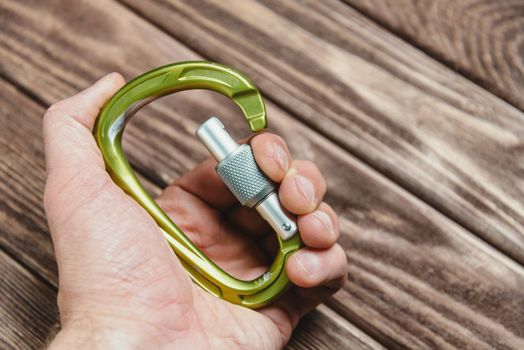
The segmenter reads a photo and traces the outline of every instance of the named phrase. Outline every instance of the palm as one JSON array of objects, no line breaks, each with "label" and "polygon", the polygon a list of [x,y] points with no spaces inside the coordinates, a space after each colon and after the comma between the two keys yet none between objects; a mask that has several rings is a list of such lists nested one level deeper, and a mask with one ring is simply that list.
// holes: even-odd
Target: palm
[{"label": "palm", "polygon": [[[251,279],[265,272],[273,256],[271,249],[272,236],[268,226],[252,212],[235,205],[229,207],[225,210],[220,210],[204,200],[176,185],[167,188],[159,198],[159,202],[166,212],[205,254],[227,272],[241,279]],[[191,289],[196,303],[203,303],[204,307],[195,309],[198,318],[206,320],[204,327],[228,341],[238,344],[242,344],[247,348],[249,344],[259,344],[264,348],[277,348],[286,342],[290,335],[293,325],[287,311],[277,305],[258,312],[241,307],[211,296],[194,284]],[[197,170],[203,172],[208,180],[215,176],[210,167],[205,166]],[[224,202],[228,202],[232,199],[221,196],[221,204],[213,203],[219,207],[224,206]],[[217,192],[226,191],[221,185]],[[218,178],[211,181],[218,184]]]},{"label": "palm", "polygon": [[[147,234],[142,234],[136,244],[141,248],[135,251],[142,255],[139,259],[147,262],[155,261],[164,267],[153,267],[137,263],[136,257],[127,261],[113,261],[116,265],[128,267],[119,270],[121,274],[117,279],[126,278],[130,275],[143,277],[144,273],[135,270],[137,266],[148,271],[164,270],[166,265],[176,265],[175,272],[165,274],[155,285],[156,295],[149,295],[149,300],[145,302],[140,298],[136,301],[140,308],[143,321],[161,328],[171,324],[174,332],[180,332],[180,325],[184,326],[191,339],[200,339],[204,344],[215,343],[220,338],[229,349],[232,344],[240,345],[259,344],[261,348],[278,348],[287,341],[294,326],[299,317],[298,311],[282,303],[263,309],[258,312],[238,306],[212,296],[192,283],[187,275],[178,273],[180,265],[169,248],[169,254],[165,254],[166,244],[157,244],[150,249],[142,249],[152,243]],[[254,212],[231,203],[234,199],[212,171],[212,161],[208,160],[176,183],[186,184],[185,180],[203,178],[214,186],[213,195],[202,198],[176,184],[165,189],[158,199],[158,203],[173,220],[206,255],[226,271],[241,279],[250,279],[260,275],[266,270],[273,257],[272,249],[273,235],[266,224]],[[178,304],[174,310],[162,305],[170,305],[172,300],[174,305],[184,298],[191,299],[192,304],[190,312],[180,312]],[[149,216],[135,216],[135,227],[148,226],[141,221],[150,221]],[[131,285],[136,286],[137,290],[128,292],[139,294],[144,281],[137,281]],[[166,261],[152,259],[151,254],[164,257]],[[151,235],[159,236],[159,230],[152,230]],[[304,312],[311,306],[304,303]],[[108,294],[119,295],[114,291],[109,291]],[[143,304],[150,310],[143,310]],[[190,333],[200,333],[197,337]],[[115,197],[115,202],[122,199]],[[296,294],[296,289],[289,292]],[[129,257],[133,254],[122,254]],[[135,249],[126,245],[127,249]]]},{"label": "palm", "polygon": [[[89,234],[91,239],[83,245],[65,248],[55,241],[61,251],[68,251],[57,258],[71,261],[68,265],[60,268],[61,294],[69,296],[60,300],[60,307],[63,313],[83,312],[95,318],[101,315],[107,318],[123,319],[138,324],[153,335],[158,332],[168,339],[172,336],[180,342],[180,333],[203,344],[215,343],[219,339],[236,344],[251,344],[262,339],[276,347],[284,342],[292,328],[287,318],[279,318],[276,306],[261,313],[234,305],[212,296],[192,283],[149,215],[107,178],[104,173],[101,186],[95,186],[92,179],[79,189],[97,188],[87,200],[88,204],[70,212],[66,206],[56,207],[57,212],[67,213],[67,219],[61,222],[61,227],[70,232],[80,232],[85,226],[94,228]],[[159,198],[159,203],[173,219],[203,250],[207,255],[226,270],[241,278],[258,275],[265,270],[265,253],[257,249],[252,239],[233,230],[217,211],[192,194],[188,193],[176,186],[169,186]],[[71,278],[76,274],[82,274],[83,278]],[[283,336],[278,329],[286,330]],[[271,318],[264,315],[269,311]]]}]

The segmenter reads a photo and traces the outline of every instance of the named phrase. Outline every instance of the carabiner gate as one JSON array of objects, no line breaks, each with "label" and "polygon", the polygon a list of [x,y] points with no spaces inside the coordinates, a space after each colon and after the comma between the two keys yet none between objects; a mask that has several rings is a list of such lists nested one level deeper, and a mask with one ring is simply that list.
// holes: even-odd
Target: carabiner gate
[{"label": "carabiner gate", "polygon": [[[100,113],[95,124],[94,134],[106,164],[107,170],[114,182],[139,203],[152,216],[193,281],[212,294],[233,303],[252,308],[258,308],[268,304],[282,294],[290,283],[285,272],[284,266],[289,255],[301,247],[302,243],[298,234],[287,237],[281,234],[277,234],[279,249],[276,257],[266,273],[253,280],[247,281],[238,279],[225,272],[206,256],[176,225],[147,193],[134,173],[122,149],[121,140],[126,123],[141,108],[157,98],[183,90],[196,89],[205,89],[218,92],[232,99],[241,109],[250,126],[251,132],[257,132],[267,127],[266,111],[261,95],[254,85],[244,76],[229,67],[216,63],[200,61],[187,61],[164,66],[148,72],[127,83],[109,100]],[[288,222],[284,222],[284,228],[289,230]],[[199,136],[210,150],[210,146]],[[267,204],[270,209],[276,206]],[[264,198],[258,198],[259,203]]]}]

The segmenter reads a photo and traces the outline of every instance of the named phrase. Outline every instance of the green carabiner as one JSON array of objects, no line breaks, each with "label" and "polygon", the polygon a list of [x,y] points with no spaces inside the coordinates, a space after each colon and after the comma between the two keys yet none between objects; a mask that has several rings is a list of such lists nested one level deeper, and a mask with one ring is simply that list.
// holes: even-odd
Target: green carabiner
[{"label": "green carabiner", "polygon": [[103,108],[97,119],[94,130],[94,134],[106,164],[107,170],[114,182],[139,203],[154,219],[193,281],[212,294],[233,303],[252,308],[258,308],[267,304],[282,294],[290,284],[284,268],[286,261],[290,254],[300,248],[302,243],[298,234],[285,241],[277,234],[279,245],[278,254],[266,273],[253,280],[246,281],[238,279],[225,272],[206,256],[176,225],[147,193],[134,173],[122,149],[121,140],[126,123],[139,109],[155,99],[179,91],[193,89],[204,89],[216,91],[232,99],[241,109],[250,126],[251,131],[256,132],[267,127],[266,111],[261,95],[249,79],[229,67],[216,63],[200,61],[187,61],[164,66],[148,72],[129,82],[118,91]]}]

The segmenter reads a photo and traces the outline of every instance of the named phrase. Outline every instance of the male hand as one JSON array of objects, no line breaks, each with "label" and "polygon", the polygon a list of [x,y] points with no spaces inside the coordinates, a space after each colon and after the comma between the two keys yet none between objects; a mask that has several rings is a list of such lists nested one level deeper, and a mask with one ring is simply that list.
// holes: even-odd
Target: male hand
[{"label": "male hand", "polygon": [[[267,133],[256,136],[250,141],[257,163],[268,177],[280,184],[279,195],[284,208],[298,215],[298,228],[306,247],[290,256],[285,269],[294,286],[275,303],[256,311],[234,305],[210,295],[192,283],[154,221],[145,210],[113,183],[104,168],[104,162],[92,134],[93,125],[101,107],[125,83],[120,74],[112,73],[77,95],[52,105],[44,116],[44,132],[47,174],[44,202],[59,269],[59,289],[58,302],[62,328],[50,348],[112,348],[251,349],[277,349],[286,344],[299,318],[341,288],[346,278],[347,264],[344,252],[336,243],[339,233],[337,217],[330,206],[322,201],[327,186],[317,167],[309,161],[292,160],[285,142],[278,136]],[[239,206],[236,200],[214,172],[215,161],[209,158],[164,190],[157,200],[159,204],[181,229],[212,259],[227,271],[240,278],[253,278],[264,272],[273,258],[272,233],[267,224],[253,211]]]}]

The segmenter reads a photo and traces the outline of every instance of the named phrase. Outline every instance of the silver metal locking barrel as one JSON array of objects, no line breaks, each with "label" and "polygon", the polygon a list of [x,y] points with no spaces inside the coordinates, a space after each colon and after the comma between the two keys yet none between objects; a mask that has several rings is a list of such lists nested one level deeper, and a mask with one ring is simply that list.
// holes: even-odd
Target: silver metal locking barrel
[{"label": "silver metal locking barrel", "polygon": [[216,169],[218,175],[243,206],[255,208],[258,212],[285,241],[294,235],[297,231],[295,219],[281,207],[276,188],[262,172],[257,165],[250,146],[246,144],[241,145],[235,142],[228,133],[218,118],[212,117],[200,126],[195,133],[218,162]]}]

